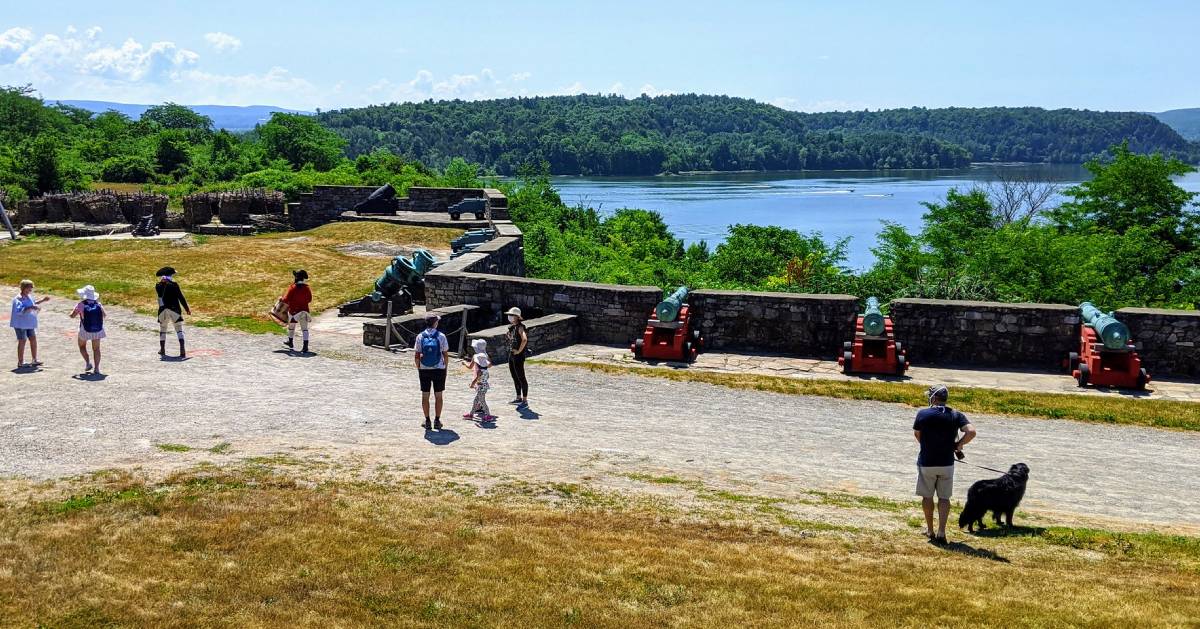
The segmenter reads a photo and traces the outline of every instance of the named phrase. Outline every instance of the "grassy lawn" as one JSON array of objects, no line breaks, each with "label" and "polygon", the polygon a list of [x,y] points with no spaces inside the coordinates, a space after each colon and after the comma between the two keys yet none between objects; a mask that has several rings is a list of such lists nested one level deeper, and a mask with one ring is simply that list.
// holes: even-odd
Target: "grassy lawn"
[{"label": "grassy lawn", "polygon": [[389,259],[344,255],[335,247],[353,242],[376,241],[445,249],[460,230],[407,227],[368,222],[331,224],[305,232],[289,232],[247,237],[194,237],[184,243],[163,240],[73,241],[54,238],[32,238],[0,246],[0,282],[14,287],[22,278],[32,279],[41,291],[73,299],[75,289],[90,283],[97,287],[105,304],[125,306],[150,315],[157,311],[153,272],[164,265],[173,266],[195,316],[188,319],[199,325],[218,325],[253,332],[268,332],[280,329],[265,314],[290,282],[292,269],[303,268],[309,272],[314,294],[313,310],[324,310],[371,291],[374,279],[386,268]]},{"label": "grassy lawn", "polygon": [[[1190,402],[1121,398],[1101,396],[1011,391],[964,387],[956,387],[953,394],[953,407],[966,412],[1011,415],[1025,417],[1063,419],[1100,423],[1137,425],[1193,431],[1200,431],[1200,404]],[[916,407],[923,406],[925,386],[899,382],[868,382],[791,378],[750,374],[733,374],[697,371],[632,367],[614,365],[534,360],[539,363],[564,368],[581,368],[608,374],[627,374],[680,381],[701,382],[734,388],[752,389],[788,394],[893,402]]]},{"label": "grassy lawn", "polygon": [[[572,484],[493,483],[486,493],[462,482],[420,480],[300,482],[262,465],[192,470],[151,486],[116,473],[0,502],[0,624],[20,626],[204,626],[629,627],[964,626],[1185,626],[1200,616],[1200,545],[1194,537],[1030,528],[1002,537],[966,537],[946,550],[928,545],[913,528],[860,532],[793,521],[782,527],[767,521],[696,514],[677,504]],[[904,503],[850,503],[839,509],[877,510],[896,520],[915,513]],[[777,501],[731,494],[713,497],[752,514]]]}]

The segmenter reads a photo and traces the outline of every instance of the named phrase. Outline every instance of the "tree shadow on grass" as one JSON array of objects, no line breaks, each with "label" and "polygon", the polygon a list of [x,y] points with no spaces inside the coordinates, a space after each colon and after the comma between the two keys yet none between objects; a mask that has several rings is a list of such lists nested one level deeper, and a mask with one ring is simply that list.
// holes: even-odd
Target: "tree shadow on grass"
[{"label": "tree shadow on grass", "polygon": [[440,430],[425,430],[424,438],[433,445],[444,446],[460,439],[458,433],[448,428],[443,428]]}]

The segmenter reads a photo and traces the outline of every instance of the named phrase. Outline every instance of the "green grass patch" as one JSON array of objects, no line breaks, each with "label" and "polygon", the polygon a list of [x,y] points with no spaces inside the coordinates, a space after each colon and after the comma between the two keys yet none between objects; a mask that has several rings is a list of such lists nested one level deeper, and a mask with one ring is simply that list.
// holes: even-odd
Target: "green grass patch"
[{"label": "green grass patch", "polygon": [[1033,537],[1053,545],[1101,552],[1112,555],[1146,558],[1174,558],[1200,562],[1200,538],[1187,536],[1149,532],[1120,532],[1089,528],[1016,526],[1011,528],[993,527],[975,533],[980,537]]},{"label": "green grass patch", "polygon": [[223,442],[209,448],[208,452],[215,454],[227,454],[231,448],[231,444],[228,442]]},{"label": "green grass patch", "polygon": [[[967,412],[1008,415],[1035,418],[1064,419],[1094,423],[1135,425],[1200,432],[1200,404],[1191,402],[1055,393],[1028,392],[959,387],[953,393],[955,408]],[[660,369],[559,361],[532,361],[551,366],[587,369],[599,373],[653,377],[686,382],[700,382],[733,388],[759,390],[778,393],[897,403],[917,408],[925,406],[924,386],[902,382],[873,382],[787,378],[775,376]]]},{"label": "green grass patch", "polygon": [[194,448],[183,444],[169,443],[163,443],[159,444],[155,444],[155,447],[162,451],[171,452],[188,452],[193,450]]},{"label": "green grass patch", "polygon": [[860,508],[891,512],[903,512],[919,507],[918,503],[897,501],[879,497],[866,495],[858,495],[839,492],[824,492],[814,491],[810,493],[819,498],[822,504],[854,508]]},{"label": "green grass patch", "polygon": [[690,484],[690,482],[671,475],[660,476],[656,476],[648,474],[638,473],[630,473],[623,475],[632,480],[656,484],[668,485],[683,484]]}]

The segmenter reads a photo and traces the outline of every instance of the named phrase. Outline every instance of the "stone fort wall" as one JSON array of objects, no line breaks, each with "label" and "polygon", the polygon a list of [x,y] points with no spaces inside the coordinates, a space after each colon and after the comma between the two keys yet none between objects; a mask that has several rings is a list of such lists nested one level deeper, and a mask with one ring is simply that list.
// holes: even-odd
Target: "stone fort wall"
[{"label": "stone fort wall", "polygon": [[[657,287],[623,286],[525,278],[521,231],[509,222],[496,221],[497,238],[466,255],[438,267],[426,276],[426,293],[429,307],[445,307],[460,304],[479,306],[481,320],[497,326],[503,322],[502,312],[512,306],[521,307],[528,319],[556,313],[575,315],[579,341],[623,345],[640,336],[651,311],[664,294]],[[904,344],[913,364],[1051,370],[1058,369],[1069,352],[1077,350],[1080,321],[1078,307],[1065,305],[907,299],[892,301],[890,308],[897,340]],[[851,338],[860,304],[855,296],[704,290],[695,290],[689,297],[708,347],[726,351],[764,351],[831,359],[839,354],[843,342]],[[1200,312],[1127,308],[1115,313],[1130,328],[1144,365],[1154,377],[1200,378]]]}]

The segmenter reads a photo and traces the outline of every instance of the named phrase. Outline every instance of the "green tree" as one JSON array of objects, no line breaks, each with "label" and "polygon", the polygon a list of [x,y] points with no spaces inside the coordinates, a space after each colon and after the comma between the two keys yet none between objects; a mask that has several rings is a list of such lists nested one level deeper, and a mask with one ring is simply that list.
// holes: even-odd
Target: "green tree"
[{"label": "green tree", "polygon": [[161,105],[151,106],[140,116],[139,120],[154,125],[163,129],[178,130],[186,130],[208,132],[212,130],[213,122],[211,118],[198,113],[188,107],[170,102]]},{"label": "green tree", "polygon": [[1180,188],[1171,178],[1193,172],[1197,169],[1176,159],[1170,159],[1160,154],[1140,155],[1130,151],[1127,143],[1111,147],[1112,159],[1089,161],[1086,166],[1093,176],[1091,180],[1064,190],[1063,194],[1071,199],[1049,214],[1051,219],[1064,230],[1078,232],[1093,228],[1124,234],[1134,227],[1149,227],[1156,236],[1168,242],[1178,251],[1191,251],[1200,247],[1200,218],[1193,203],[1197,195]]},{"label": "green tree", "polygon": [[267,123],[259,126],[257,130],[268,159],[284,159],[296,170],[309,163],[318,171],[329,171],[343,159],[342,151],[345,141],[335,133],[327,129],[310,116],[275,112]]},{"label": "green tree", "polygon": [[952,188],[943,203],[927,202],[922,203],[928,210],[923,216],[924,228],[920,239],[930,248],[942,267],[951,268],[959,266],[971,253],[972,246],[983,233],[993,229],[993,209],[984,190],[974,188],[964,193]]},{"label": "green tree", "polygon": [[191,157],[189,151],[191,145],[185,130],[171,129],[159,133],[157,137],[156,162],[160,173],[171,174],[190,163]]}]

